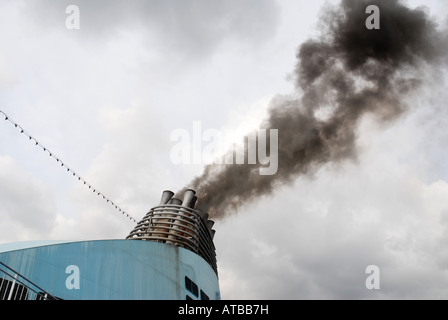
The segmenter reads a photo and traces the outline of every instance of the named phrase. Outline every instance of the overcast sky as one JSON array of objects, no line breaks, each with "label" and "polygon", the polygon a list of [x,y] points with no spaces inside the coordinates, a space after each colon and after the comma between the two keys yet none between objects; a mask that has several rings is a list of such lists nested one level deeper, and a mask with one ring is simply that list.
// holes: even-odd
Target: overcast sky
[{"label": "overcast sky", "polygon": [[[172,131],[180,128],[192,132],[193,121],[200,121],[203,129],[231,130],[238,137],[257,127],[264,116],[270,100],[278,94],[290,94],[294,87],[291,78],[299,45],[318,34],[321,9],[339,1],[270,0],[180,1],[11,1],[0,1],[0,108],[86,180],[138,220],[152,207],[158,204],[162,191],[166,189],[177,191],[202,172],[202,164],[174,164],[170,158]],[[418,93],[407,100],[411,110],[392,123],[381,125],[366,117],[358,129],[358,159],[335,166],[328,163],[312,177],[299,177],[293,184],[279,188],[273,195],[241,208],[234,214],[215,223],[219,275],[222,299],[365,299],[448,298],[448,292],[448,123],[446,73],[443,69],[437,76],[428,75]],[[121,214],[68,173],[52,158],[24,136],[10,122],[0,120],[0,243],[44,239],[124,239],[136,224]],[[408,6],[425,5],[436,23],[445,25],[448,14],[448,4],[443,1],[413,1]],[[381,272],[381,290],[366,290],[366,268],[377,264]],[[66,29],[66,6],[76,4],[80,10],[80,30]]]}]

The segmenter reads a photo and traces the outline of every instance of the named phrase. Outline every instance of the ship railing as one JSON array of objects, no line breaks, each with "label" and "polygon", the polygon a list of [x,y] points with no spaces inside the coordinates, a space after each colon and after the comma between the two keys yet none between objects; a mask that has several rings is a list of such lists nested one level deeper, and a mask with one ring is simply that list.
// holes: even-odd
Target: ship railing
[{"label": "ship railing", "polygon": [[57,298],[47,292],[28,279],[5,264],[0,261],[0,300],[56,300]]}]

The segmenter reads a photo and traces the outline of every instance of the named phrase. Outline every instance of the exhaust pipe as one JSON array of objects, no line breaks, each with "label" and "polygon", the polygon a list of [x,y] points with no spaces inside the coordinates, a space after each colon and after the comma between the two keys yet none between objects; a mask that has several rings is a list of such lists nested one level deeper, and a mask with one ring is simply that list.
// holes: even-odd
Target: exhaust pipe
[{"label": "exhaust pipe", "polygon": [[167,204],[174,195],[174,192],[173,192],[169,190],[165,190],[162,195],[159,206],[160,205],[162,205]]},{"label": "exhaust pipe", "polygon": [[192,209],[194,209],[196,203],[198,198],[195,196],[194,196],[190,203],[189,207]]},{"label": "exhaust pipe", "polygon": [[172,198],[169,202],[169,204],[181,205],[182,203],[182,201],[180,199],[176,198]]},{"label": "exhaust pipe", "polygon": [[206,225],[208,229],[212,229],[213,225],[214,225],[214,221],[212,220],[207,220]]},{"label": "exhaust pipe", "polygon": [[184,195],[182,205],[184,207],[190,207],[191,204],[195,196],[195,191],[191,189],[187,189],[184,193]]}]

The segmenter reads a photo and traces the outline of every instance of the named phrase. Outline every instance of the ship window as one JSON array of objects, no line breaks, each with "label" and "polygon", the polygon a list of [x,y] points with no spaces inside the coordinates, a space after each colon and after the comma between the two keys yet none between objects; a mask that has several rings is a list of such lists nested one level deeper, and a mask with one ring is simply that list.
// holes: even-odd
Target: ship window
[{"label": "ship window", "polygon": [[198,297],[198,286],[190,279],[186,276],[185,277],[185,286],[187,290],[191,292],[194,296]]},{"label": "ship window", "polygon": [[208,296],[209,295],[207,295],[201,290],[200,289],[201,299],[202,300],[210,300]]}]

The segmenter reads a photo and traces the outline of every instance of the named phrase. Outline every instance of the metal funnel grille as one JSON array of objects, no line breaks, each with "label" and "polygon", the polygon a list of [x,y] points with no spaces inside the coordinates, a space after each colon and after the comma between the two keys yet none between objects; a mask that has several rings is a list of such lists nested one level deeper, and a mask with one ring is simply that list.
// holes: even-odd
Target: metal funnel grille
[{"label": "metal funnel grille", "polygon": [[189,207],[197,201],[194,195],[194,191],[189,189],[184,193],[184,202],[172,197],[173,193],[170,191],[164,191],[160,205],[152,208],[136,226],[125,239],[133,239],[162,242],[185,248],[196,253],[206,260],[217,274],[216,252],[213,242],[214,230],[210,229],[213,225],[213,221],[208,220],[208,215]]}]

